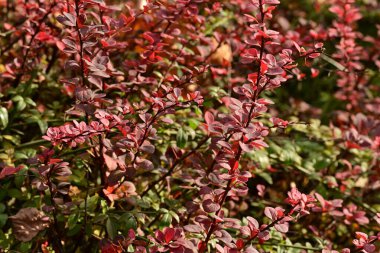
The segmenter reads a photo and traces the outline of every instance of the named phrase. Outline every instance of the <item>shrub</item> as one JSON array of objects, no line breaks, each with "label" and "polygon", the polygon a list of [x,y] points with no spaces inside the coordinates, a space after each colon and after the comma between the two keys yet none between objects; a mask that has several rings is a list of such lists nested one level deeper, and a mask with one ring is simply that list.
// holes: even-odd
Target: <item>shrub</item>
[{"label": "shrub", "polygon": [[380,200],[377,191],[380,185],[380,132],[379,111],[380,25],[375,24],[380,14],[377,1],[332,0],[326,1],[233,0],[229,1],[189,0],[139,1],[67,0],[33,1],[0,1],[2,7],[1,42],[0,169],[0,228],[0,247],[6,251],[37,252],[268,252],[377,252],[380,235]]}]

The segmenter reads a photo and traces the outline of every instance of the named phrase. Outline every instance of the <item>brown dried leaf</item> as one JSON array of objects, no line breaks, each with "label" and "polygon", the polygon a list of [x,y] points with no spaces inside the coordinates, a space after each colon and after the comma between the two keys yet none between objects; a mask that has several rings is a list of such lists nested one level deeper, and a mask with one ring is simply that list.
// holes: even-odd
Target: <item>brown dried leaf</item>
[{"label": "brown dried leaf", "polygon": [[25,242],[29,241],[35,237],[40,231],[42,231],[48,227],[50,222],[49,217],[45,216],[43,212],[41,212],[37,209],[28,207],[29,208],[24,208],[20,209],[16,215],[10,217],[12,222],[13,234],[15,235],[16,239]]},{"label": "brown dried leaf", "polygon": [[212,55],[210,59],[211,61],[211,63],[219,65],[224,66],[227,64],[229,65],[231,63],[233,56],[232,50],[230,44],[226,42],[222,43],[218,48],[218,44],[219,44],[213,37],[212,42],[213,45],[215,49],[216,48],[215,52]]}]

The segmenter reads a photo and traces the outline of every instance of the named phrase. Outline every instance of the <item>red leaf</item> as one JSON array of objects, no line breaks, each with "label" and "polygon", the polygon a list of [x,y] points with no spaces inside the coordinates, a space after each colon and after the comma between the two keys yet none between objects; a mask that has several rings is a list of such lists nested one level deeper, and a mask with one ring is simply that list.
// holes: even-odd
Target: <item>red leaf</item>
[{"label": "red leaf", "polygon": [[63,51],[65,48],[65,44],[61,41],[56,41],[56,45],[59,50]]},{"label": "red leaf", "polygon": [[213,114],[208,111],[206,112],[204,117],[207,124],[210,124],[214,122],[215,120],[214,116],[213,115]]},{"label": "red leaf", "polygon": [[314,78],[318,76],[319,74],[319,70],[314,68],[311,68],[311,74],[312,78]]},{"label": "red leaf", "polygon": [[167,228],[164,230],[165,236],[165,242],[168,243],[173,239],[175,233],[175,229],[171,228]]},{"label": "red leaf", "polygon": [[234,171],[236,171],[237,170],[239,166],[239,162],[237,161],[236,160],[232,169]]},{"label": "red leaf", "polygon": [[112,171],[116,169],[117,167],[117,160],[105,154],[103,154],[103,157],[106,164],[109,170]]},{"label": "red leaf", "polygon": [[0,179],[1,179],[7,176],[16,174],[16,173],[22,169],[22,166],[14,167],[9,167],[11,166],[7,167],[6,167],[1,170],[0,175]]},{"label": "red leaf", "polygon": [[261,65],[260,69],[261,73],[262,74],[266,73],[268,69],[268,65],[263,61],[261,61]]},{"label": "red leaf", "polygon": [[243,239],[238,239],[236,242],[236,246],[239,250],[243,248],[244,247],[244,243]]},{"label": "red leaf", "polygon": [[42,41],[46,41],[52,38],[52,36],[51,35],[46,33],[47,32],[39,32],[36,36],[35,38],[38,40]]},{"label": "red leaf", "polygon": [[248,80],[252,83],[256,83],[258,77],[257,73],[252,73],[248,75]]},{"label": "red leaf", "polygon": [[144,39],[148,40],[149,44],[153,44],[154,43],[154,39],[150,36],[150,32],[146,32],[142,35]]}]

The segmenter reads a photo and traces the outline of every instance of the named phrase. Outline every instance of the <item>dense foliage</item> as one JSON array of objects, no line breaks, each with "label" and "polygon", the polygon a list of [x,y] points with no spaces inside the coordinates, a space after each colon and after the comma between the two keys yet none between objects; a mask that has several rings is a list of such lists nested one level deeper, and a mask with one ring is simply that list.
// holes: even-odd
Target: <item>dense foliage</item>
[{"label": "dense foliage", "polygon": [[106,0],[0,0],[0,228],[0,251],[9,252],[220,252],[224,253],[291,252],[380,252],[380,74],[380,4],[375,0],[217,0]]}]

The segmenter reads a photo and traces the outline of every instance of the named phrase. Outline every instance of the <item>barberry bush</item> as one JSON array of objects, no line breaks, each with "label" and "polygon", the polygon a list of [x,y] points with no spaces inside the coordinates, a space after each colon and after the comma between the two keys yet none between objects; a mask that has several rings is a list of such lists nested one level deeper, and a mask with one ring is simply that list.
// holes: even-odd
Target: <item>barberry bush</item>
[{"label": "barberry bush", "polygon": [[380,251],[380,4],[374,0],[136,0],[0,0],[0,228],[0,252],[141,252],[198,252],[243,253],[276,252],[371,253]]}]

